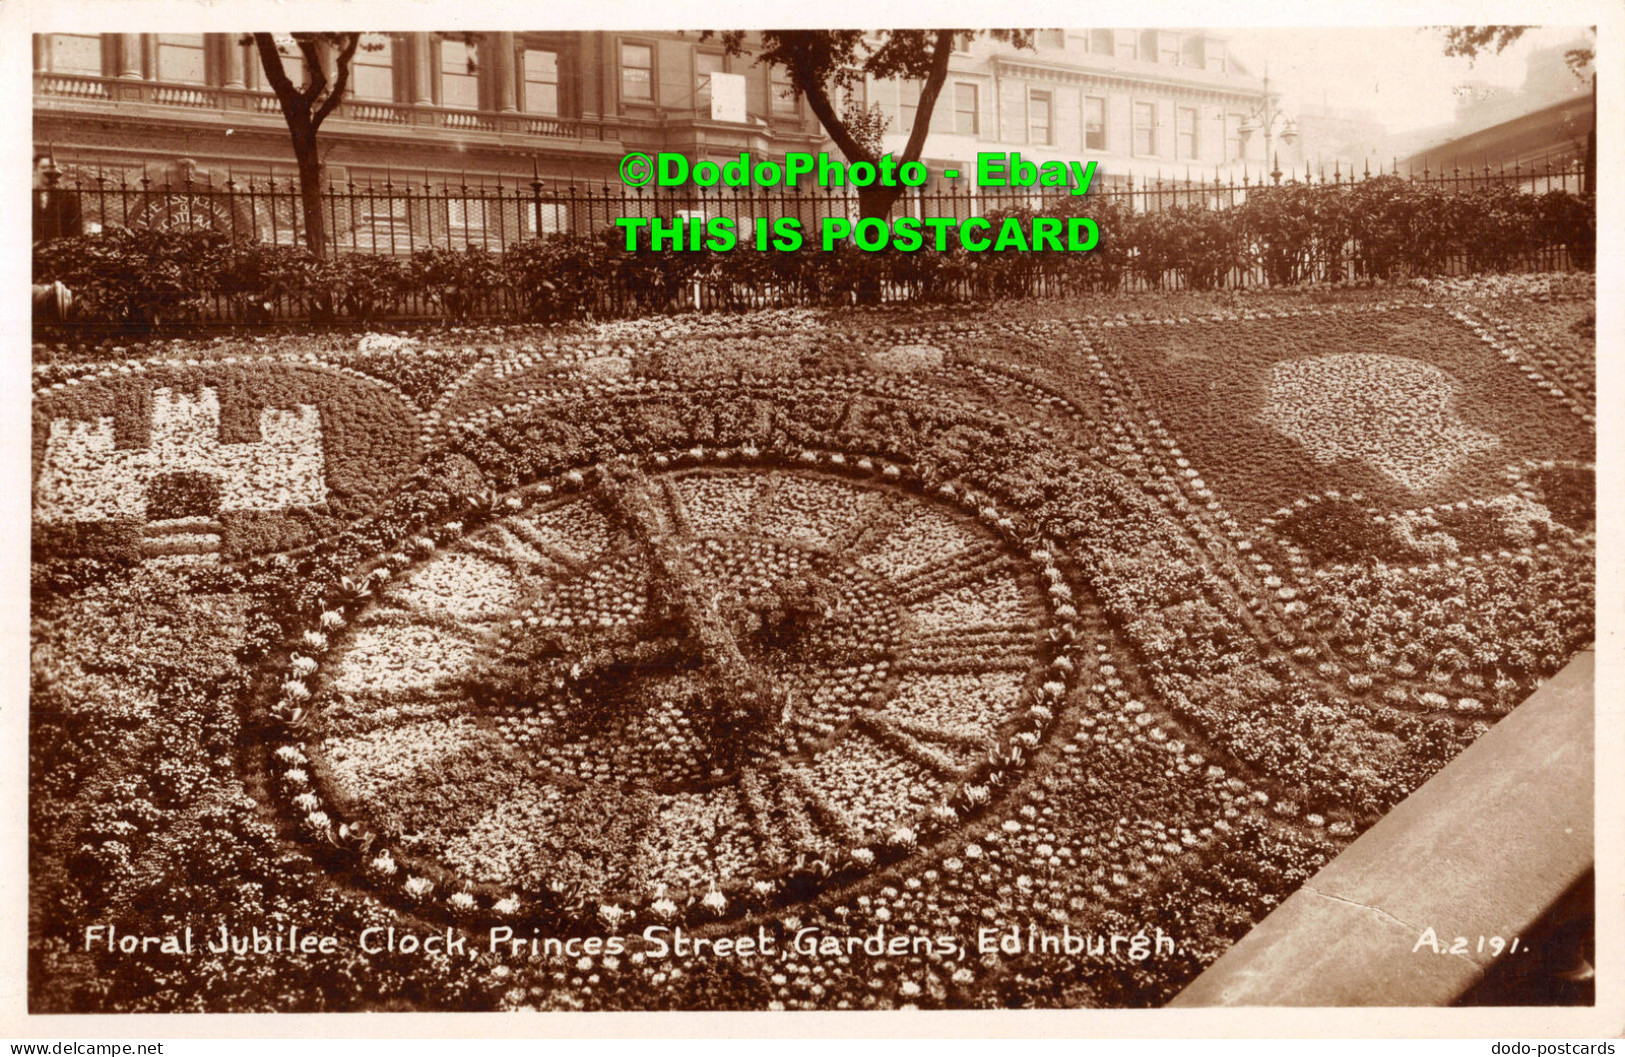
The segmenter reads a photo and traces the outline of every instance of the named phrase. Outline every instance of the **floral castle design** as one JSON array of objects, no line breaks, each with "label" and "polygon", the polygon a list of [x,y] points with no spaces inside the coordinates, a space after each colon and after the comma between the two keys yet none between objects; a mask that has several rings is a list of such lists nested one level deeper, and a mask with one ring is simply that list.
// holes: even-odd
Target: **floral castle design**
[{"label": "floral castle design", "polygon": [[290,409],[264,408],[259,417],[260,440],[229,444],[221,440],[221,408],[217,389],[203,387],[195,397],[163,386],[153,391],[150,438],[146,447],[118,448],[113,416],[83,421],[53,419],[35,494],[34,520],[48,524],[99,522],[133,519],[142,523],[144,555],[182,561],[217,561],[221,528],[215,515],[236,512],[272,512],[324,503],[327,498],[321,418],[316,405],[302,404]]}]

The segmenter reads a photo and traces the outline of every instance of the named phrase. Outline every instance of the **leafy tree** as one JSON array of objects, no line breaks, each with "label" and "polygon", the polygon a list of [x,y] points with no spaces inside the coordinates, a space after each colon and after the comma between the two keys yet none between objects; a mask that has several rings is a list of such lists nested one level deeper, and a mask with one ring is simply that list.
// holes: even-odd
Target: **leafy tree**
[{"label": "leafy tree", "polygon": [[[860,161],[879,166],[882,155],[874,108],[848,106],[838,113],[835,100],[867,75],[883,80],[901,78],[923,81],[915,119],[897,166],[919,161],[956,43],[970,40],[982,33],[1020,48],[1032,48],[1033,30],[999,30],[937,29],[933,30],[884,30],[872,33],[856,30],[770,30],[761,32],[756,62],[786,68],[797,95],[805,98],[821,125],[851,165]],[[904,188],[873,185],[858,189],[859,212],[861,217],[887,218]],[[746,31],[734,30],[717,33],[727,53],[738,56],[746,51]]]},{"label": "leafy tree", "polygon": [[1473,61],[1485,48],[1492,48],[1496,54],[1521,37],[1531,26],[1454,26],[1450,27],[1440,27],[1446,37],[1445,55],[1466,57]]},{"label": "leafy tree", "polygon": [[[1438,27],[1445,35],[1445,55],[1469,58],[1470,63],[1488,50],[1497,55],[1533,27],[1500,25],[1502,26],[1454,26]],[[1592,124],[1587,139],[1583,193],[1592,194],[1595,187],[1596,151],[1595,72],[1591,78],[1593,94]],[[1575,76],[1584,78],[1583,71],[1595,62],[1595,47],[1573,48],[1565,53],[1565,61]]]},{"label": "leafy tree", "polygon": [[[1498,54],[1534,27],[1524,26],[1450,26],[1440,28],[1446,39],[1445,55],[1465,57],[1472,61],[1487,49],[1493,49],[1493,53]],[[1574,48],[1565,53],[1565,60],[1578,77],[1584,68],[1594,61],[1594,48]]]},{"label": "leafy tree", "polygon": [[277,97],[289,129],[298,170],[307,248],[318,257],[326,256],[326,225],[320,202],[320,183],[323,167],[317,144],[318,130],[342,100],[349,82],[351,64],[363,34],[353,33],[294,33],[290,36],[303,59],[305,85],[296,87],[284,68],[281,48],[272,33],[254,33],[249,36],[257,51],[266,78]]}]

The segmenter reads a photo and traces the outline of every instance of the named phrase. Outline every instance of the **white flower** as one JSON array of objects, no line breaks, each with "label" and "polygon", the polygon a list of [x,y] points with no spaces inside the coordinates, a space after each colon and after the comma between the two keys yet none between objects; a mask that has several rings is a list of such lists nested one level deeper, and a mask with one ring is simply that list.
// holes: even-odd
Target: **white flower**
[{"label": "white flower", "polygon": [[713,888],[701,899],[701,905],[713,913],[719,915],[723,913],[727,906],[727,899],[720,890]]},{"label": "white flower", "polygon": [[462,912],[472,911],[477,905],[475,898],[471,893],[464,891],[459,891],[450,896],[447,901],[448,905],[455,911]]},{"label": "white flower", "polygon": [[433,882],[427,878],[419,877],[409,877],[403,886],[406,893],[414,898],[420,899],[426,897],[434,888]]}]

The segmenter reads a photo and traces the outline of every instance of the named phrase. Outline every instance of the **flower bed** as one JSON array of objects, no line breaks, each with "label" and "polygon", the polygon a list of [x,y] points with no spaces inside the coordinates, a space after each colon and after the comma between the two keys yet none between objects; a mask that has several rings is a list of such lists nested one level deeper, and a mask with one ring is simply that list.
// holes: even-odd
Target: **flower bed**
[{"label": "flower bed", "polygon": [[1145,395],[1149,413],[1163,418],[1183,442],[1187,467],[1210,477],[1217,492],[1239,512],[1258,517],[1309,492],[1361,491],[1380,506],[1411,506],[1423,501],[1483,495],[1502,489],[1501,469],[1519,458],[1590,459],[1594,433],[1568,394],[1537,388],[1463,325],[1442,309],[1378,304],[1318,314],[1269,314],[1186,327],[1135,326],[1111,329],[1106,340]]},{"label": "flower bed", "polygon": [[[40,370],[31,728],[35,1007],[43,1010],[872,1008],[1159,1004],[1358,834],[1524,697],[1594,635],[1594,442],[1587,404],[1565,388],[1591,372],[1583,346],[1548,337],[1512,290],[1467,289],[1178,297],[965,316],[913,312],[744,316],[736,325],[617,323],[577,332],[467,330],[448,342],[375,337],[304,363],[300,345],[236,363],[186,344],[135,350],[142,366],[63,365]],[[120,459],[169,435],[192,453],[217,406],[219,447],[256,443],[307,420],[319,426],[324,462],[291,462],[286,487],[327,494],[283,511],[225,511],[230,475],[180,464],[145,484],[138,518],[81,475],[43,487],[51,438],[106,430]],[[78,949],[77,923],[92,918],[159,935],[203,918],[243,930],[283,922],[351,937],[372,926],[467,935],[473,959],[342,952],[233,969],[218,956],[174,966]],[[1173,935],[1179,949],[1144,961],[1090,950],[984,957],[973,949],[981,928]],[[764,929],[784,959],[663,959],[640,937],[654,925],[714,937]],[[959,936],[967,957],[921,947],[876,960],[792,949],[795,935],[860,936]],[[616,937],[620,954],[493,956],[482,941],[490,927],[554,938]],[[235,540],[210,564],[174,559],[210,531]],[[1383,419],[1401,411],[1429,424],[1423,449]],[[70,492],[100,520],[52,522]],[[290,549],[270,518],[297,519],[308,545]],[[142,562],[113,560],[152,541],[157,552]],[[1360,421],[1310,411],[1327,398]]]},{"label": "flower bed", "polygon": [[363,514],[400,485],[419,459],[416,422],[400,393],[353,373],[325,366],[226,361],[203,364],[150,361],[82,375],[52,385],[34,400],[32,455],[36,533],[41,549],[57,560],[85,554],[72,541],[98,526],[125,524],[136,527],[130,558],[181,552],[154,533],[181,528],[208,544],[193,555],[210,561],[310,545],[333,526]]}]

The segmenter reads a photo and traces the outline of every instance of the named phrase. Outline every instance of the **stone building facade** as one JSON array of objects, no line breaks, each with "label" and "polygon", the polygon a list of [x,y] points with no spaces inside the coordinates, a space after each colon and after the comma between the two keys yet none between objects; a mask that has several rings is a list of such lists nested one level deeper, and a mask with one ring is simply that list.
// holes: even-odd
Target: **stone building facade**
[{"label": "stone building facade", "polygon": [[[780,69],[770,70],[694,32],[367,33],[352,70],[351,92],[320,132],[327,175],[338,188],[392,188],[429,195],[466,187],[436,214],[441,228],[523,235],[578,227],[564,211],[507,204],[491,215],[477,197],[493,190],[521,199],[537,181],[551,194],[572,186],[623,192],[615,172],[627,151],[669,151],[722,161],[747,151],[758,158],[834,148]],[[968,190],[978,152],[1018,150],[1032,161],[1098,160],[1097,185],[1239,178],[1244,167],[1256,177],[1267,168],[1264,136],[1243,137],[1241,127],[1264,100],[1265,86],[1229,54],[1225,36],[1204,30],[1039,30],[1035,48],[1019,50],[982,36],[954,53],[924,153],[937,189]],[[38,35],[34,40],[36,148],[53,152],[64,172],[81,186],[140,188],[190,179],[206,188],[258,186],[273,178],[290,191],[296,174],[286,125],[253,45],[237,34]],[[919,83],[868,79],[854,90],[861,104],[879,107],[889,120],[885,146],[900,152],[918,103]],[[385,195],[366,228],[371,244],[419,221],[420,206]],[[744,108],[729,120],[713,120],[711,78],[718,73],[743,79]],[[292,198],[253,206],[259,227],[277,230],[294,209]],[[297,80],[302,64],[286,37],[284,65]],[[1298,161],[1277,139],[1283,167]],[[950,167],[963,174],[957,183],[940,179]]]}]

